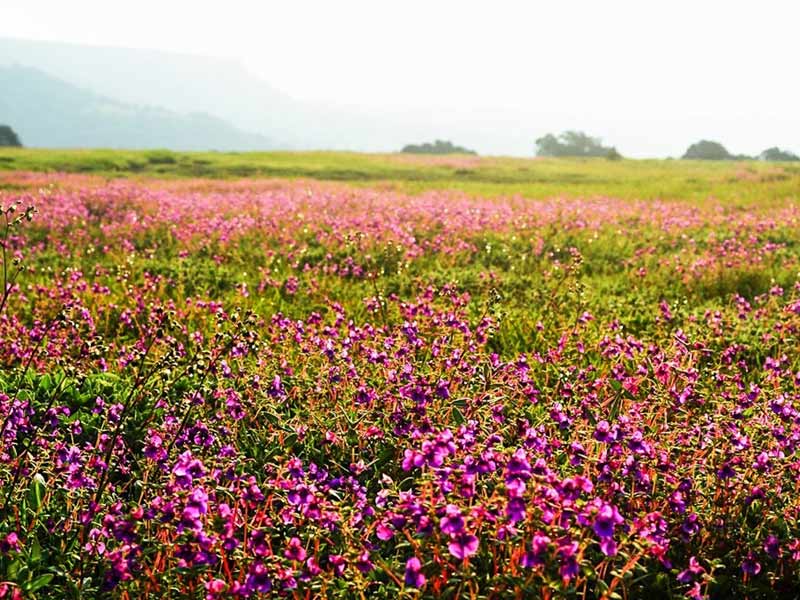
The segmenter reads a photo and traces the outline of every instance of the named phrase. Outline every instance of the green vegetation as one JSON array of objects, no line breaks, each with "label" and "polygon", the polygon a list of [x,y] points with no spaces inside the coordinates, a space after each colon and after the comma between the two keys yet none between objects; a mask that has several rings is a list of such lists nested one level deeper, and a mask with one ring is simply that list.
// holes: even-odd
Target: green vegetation
[{"label": "green vegetation", "polygon": [[425,157],[409,155],[376,155],[328,152],[215,153],[148,151],[0,149],[0,170],[86,173],[109,177],[207,177],[224,179],[250,177],[306,179],[347,182],[409,192],[450,189],[490,197],[518,195],[531,198],[611,196],[626,199],[662,199],[688,201],[702,201],[712,198],[736,205],[778,202],[797,196],[800,185],[800,166],[795,164],[773,165],[758,161],[697,161],[577,159],[464,157]]},{"label": "green vegetation", "polygon": [[762,160],[776,162],[791,162],[800,161],[800,157],[793,153],[787,150],[782,150],[776,146],[763,151],[759,157]]},{"label": "green vegetation", "polygon": [[453,144],[449,141],[437,140],[433,143],[425,143],[418,145],[406,145],[402,150],[403,153],[418,154],[432,154],[436,155],[457,154],[477,155],[475,151],[459,146]]},{"label": "green vegetation", "polygon": [[541,157],[603,157],[618,161],[621,157],[616,148],[603,146],[600,138],[592,137],[582,132],[574,131],[565,131],[558,136],[548,134],[536,140],[537,155]]},{"label": "green vegetation", "polygon": [[746,155],[732,155],[720,142],[706,140],[702,140],[691,145],[682,158],[689,160],[752,160],[752,158]]}]

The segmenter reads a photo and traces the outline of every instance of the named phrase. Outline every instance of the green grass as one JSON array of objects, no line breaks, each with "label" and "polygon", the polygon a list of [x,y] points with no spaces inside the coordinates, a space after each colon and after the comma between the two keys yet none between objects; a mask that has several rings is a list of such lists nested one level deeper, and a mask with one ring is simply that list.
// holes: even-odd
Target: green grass
[{"label": "green grass", "polygon": [[395,154],[366,154],[335,152],[261,152],[257,153],[173,152],[162,150],[72,150],[0,149],[0,171],[29,171],[86,173],[109,177],[204,177],[229,179],[245,177],[311,179],[391,188],[413,193],[429,190],[459,190],[470,194],[493,197],[518,194],[528,198],[610,196],[627,199],[649,199],[684,200],[694,202],[716,199],[734,205],[774,203],[797,197],[800,192],[800,165],[792,164],[729,161],[725,162],[662,160],[551,159],[454,156],[429,157]]}]

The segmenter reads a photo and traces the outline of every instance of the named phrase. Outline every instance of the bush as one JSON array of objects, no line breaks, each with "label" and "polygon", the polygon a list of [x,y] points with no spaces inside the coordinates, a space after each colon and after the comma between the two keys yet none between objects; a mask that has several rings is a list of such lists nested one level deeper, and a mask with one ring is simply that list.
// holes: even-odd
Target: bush
[{"label": "bush", "polygon": [[421,154],[461,154],[478,155],[475,151],[462,147],[454,145],[450,141],[436,140],[433,144],[429,143],[425,143],[418,145],[407,145],[400,151],[404,153]]},{"label": "bush", "polygon": [[149,163],[154,165],[165,164],[175,164],[177,160],[176,156],[170,150],[153,150],[145,154],[145,157]]}]

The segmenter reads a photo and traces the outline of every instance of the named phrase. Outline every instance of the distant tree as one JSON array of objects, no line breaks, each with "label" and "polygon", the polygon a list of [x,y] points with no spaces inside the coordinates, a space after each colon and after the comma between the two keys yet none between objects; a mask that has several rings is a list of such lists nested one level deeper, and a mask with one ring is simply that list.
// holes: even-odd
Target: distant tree
[{"label": "distant tree", "polygon": [[579,131],[566,131],[558,135],[548,134],[536,140],[536,152],[538,156],[561,157],[605,157],[614,160],[622,157],[615,148],[603,146],[601,138],[596,138]]},{"label": "distant tree", "polygon": [[800,161],[800,157],[793,153],[787,150],[782,150],[777,147],[772,147],[762,152],[759,156],[760,160],[767,161]]},{"label": "distant tree", "polygon": [[682,158],[692,160],[731,160],[738,157],[730,154],[726,148],[720,142],[706,140],[702,140],[691,145]]},{"label": "distant tree", "polygon": [[22,147],[22,145],[20,140],[18,136],[10,126],[6,125],[0,125],[0,146]]},{"label": "distant tree", "polygon": [[621,154],[619,153],[615,147],[611,147],[613,148],[610,148],[606,155],[607,160],[617,161],[622,159],[623,158]]},{"label": "distant tree", "polygon": [[425,143],[417,145],[406,145],[402,150],[403,153],[423,154],[465,154],[476,155],[476,152],[463,147],[457,146],[448,141],[442,140],[436,140],[433,144],[429,143]]}]

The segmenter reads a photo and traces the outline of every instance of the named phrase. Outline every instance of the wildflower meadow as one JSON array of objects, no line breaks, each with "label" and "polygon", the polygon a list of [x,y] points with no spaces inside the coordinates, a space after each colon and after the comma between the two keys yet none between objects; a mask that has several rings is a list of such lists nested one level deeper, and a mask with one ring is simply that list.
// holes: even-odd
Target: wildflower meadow
[{"label": "wildflower meadow", "polygon": [[85,174],[6,172],[0,189],[3,292],[0,307],[0,598],[294,598],[536,598],[549,599],[793,598],[800,588],[800,209],[793,196],[759,204],[747,179],[724,183],[748,191],[747,203],[710,196],[702,201],[593,194],[531,198],[513,191],[491,194],[293,179],[116,178]]}]

